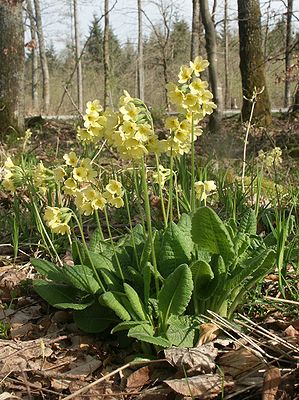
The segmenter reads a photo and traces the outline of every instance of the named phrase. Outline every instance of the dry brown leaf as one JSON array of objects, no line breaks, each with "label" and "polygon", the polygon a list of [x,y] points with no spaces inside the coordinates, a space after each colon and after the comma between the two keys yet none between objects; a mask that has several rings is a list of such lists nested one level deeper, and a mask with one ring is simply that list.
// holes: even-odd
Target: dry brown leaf
[{"label": "dry brown leaf", "polygon": [[38,339],[24,342],[18,341],[18,342],[10,340],[0,340],[0,377],[10,372],[19,372],[21,368],[24,370],[27,368],[28,361],[32,359],[41,358],[52,354],[52,348],[48,345],[49,339]]},{"label": "dry brown leaf", "polygon": [[223,370],[226,376],[228,374],[234,378],[239,377],[244,373],[246,373],[249,371],[258,367],[264,366],[264,361],[263,363],[262,358],[255,354],[250,350],[244,347],[241,347],[236,350],[232,350],[225,354],[220,357],[218,364]]},{"label": "dry brown leaf", "polygon": [[80,377],[86,377],[86,376],[91,374],[92,373],[102,365],[102,361],[91,356],[92,355],[88,355],[84,357],[84,359],[74,363],[78,365],[76,365],[65,373],[68,375],[72,375]]},{"label": "dry brown leaf", "polygon": [[212,341],[218,337],[220,331],[218,327],[213,323],[205,323],[200,325],[200,338],[198,344],[200,346],[204,344]]},{"label": "dry brown leaf", "polygon": [[218,351],[211,342],[206,344],[195,348],[171,348],[164,351],[165,357],[170,364],[180,369],[185,368],[188,370],[190,370],[208,373],[215,369],[215,363],[214,361],[218,353]]},{"label": "dry brown leaf", "polygon": [[167,380],[163,381],[176,392],[182,395],[187,396],[196,396],[197,399],[202,399],[207,400],[215,397],[226,387],[232,386],[234,384],[231,382],[225,382],[221,376],[216,374],[205,374],[207,375],[202,375],[180,379]]},{"label": "dry brown leaf", "polygon": [[275,400],[277,392],[278,391],[281,380],[281,374],[279,368],[273,367],[274,368],[269,368],[266,372],[264,378],[263,387],[263,391],[262,400]]},{"label": "dry brown leaf", "polygon": [[137,397],[134,397],[135,400],[168,400],[169,398],[170,393],[172,393],[170,388],[169,387],[155,386],[156,387],[152,388],[142,391]]},{"label": "dry brown leaf", "polygon": [[140,389],[151,381],[150,372],[150,368],[147,366],[143,366],[145,367],[140,368],[128,376],[127,381],[127,388],[132,389],[140,388]]},{"label": "dry brown leaf", "polygon": [[16,396],[12,394],[7,392],[4,392],[0,394],[0,400],[8,400],[6,399],[12,400],[16,399],[18,400],[22,398]]},{"label": "dry brown leaf", "polygon": [[284,331],[285,336],[292,337],[294,337],[299,336],[299,331],[296,329],[295,329],[293,325],[289,325]]}]

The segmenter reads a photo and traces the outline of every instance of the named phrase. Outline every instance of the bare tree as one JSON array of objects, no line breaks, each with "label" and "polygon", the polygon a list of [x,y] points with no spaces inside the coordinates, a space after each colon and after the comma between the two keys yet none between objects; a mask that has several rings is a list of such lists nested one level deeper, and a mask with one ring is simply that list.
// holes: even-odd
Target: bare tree
[{"label": "bare tree", "polygon": [[29,19],[30,24],[30,28],[31,40],[29,44],[27,44],[27,48],[31,51],[31,90],[32,108],[32,112],[35,113],[37,112],[39,107],[38,90],[38,60],[36,48],[37,48],[37,42],[36,27],[32,4],[31,0],[26,0],[26,8]]},{"label": "bare tree", "polygon": [[264,68],[264,62],[262,42],[261,19],[260,7],[259,0],[238,0],[238,12],[240,51],[240,67],[242,80],[243,98],[242,115],[244,122],[249,120],[252,108],[252,103],[250,100],[256,91],[262,91],[254,108],[253,118],[263,124],[268,126],[271,122],[271,109],[266,84]]},{"label": "bare tree", "polygon": [[217,108],[210,118],[210,130],[217,132],[220,128],[220,123],[222,115],[222,104],[221,91],[218,77],[217,68],[217,43],[215,26],[212,19],[210,14],[208,0],[200,0],[200,10],[203,23],[205,30],[206,47],[208,62],[209,60],[209,79],[215,103],[217,104]]},{"label": "bare tree", "polygon": [[224,81],[224,104],[226,110],[230,107],[230,98],[229,67],[229,44],[228,23],[228,0],[224,0],[224,20],[223,24],[224,44],[224,70],[225,74]]},{"label": "bare tree", "polygon": [[104,20],[105,21],[104,28],[103,48],[104,66],[104,109],[106,109],[109,103],[109,98],[110,84],[109,80],[110,76],[110,70],[109,37],[109,0],[105,0],[104,5],[104,11],[105,15]]},{"label": "bare tree", "polygon": [[78,18],[78,9],[77,0],[73,0],[73,14],[74,22],[75,44],[75,59],[76,63],[77,83],[77,98],[78,108],[81,113],[83,110],[83,88],[82,67],[82,61],[80,55],[81,54],[80,47],[79,23]]},{"label": "bare tree", "polygon": [[22,14],[22,0],[0,0],[0,131],[2,135],[8,133],[10,129],[21,131],[24,129],[24,38]]},{"label": "bare tree", "polygon": [[288,0],[287,8],[286,31],[285,57],[285,79],[284,102],[284,107],[289,107],[291,100],[290,80],[289,71],[291,64],[292,53],[291,53],[292,31],[292,24],[293,4],[293,0]]},{"label": "bare tree", "polygon": [[204,50],[204,46],[202,38],[203,36],[203,27],[201,18],[200,13],[200,7],[199,0],[192,0],[193,5],[192,10],[192,23],[191,44],[191,58],[193,61],[195,57],[199,55],[203,56]]},{"label": "bare tree", "polygon": [[47,114],[49,112],[50,100],[50,81],[48,65],[46,53],[45,41],[44,36],[43,29],[41,12],[40,5],[40,0],[33,0],[35,9],[35,16],[37,32],[39,46],[39,50],[41,65],[43,85],[43,112]]},{"label": "bare tree", "polygon": [[138,16],[138,49],[137,70],[137,96],[142,100],[144,100],[144,71],[143,50],[143,39],[142,18],[142,0],[137,0]]}]

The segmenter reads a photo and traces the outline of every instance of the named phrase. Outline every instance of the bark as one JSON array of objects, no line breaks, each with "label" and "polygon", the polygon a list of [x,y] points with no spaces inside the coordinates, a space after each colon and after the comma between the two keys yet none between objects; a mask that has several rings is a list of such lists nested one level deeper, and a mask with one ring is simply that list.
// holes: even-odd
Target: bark
[{"label": "bark", "polygon": [[43,111],[46,115],[49,111],[50,103],[50,82],[48,64],[46,54],[45,41],[44,37],[42,21],[40,5],[40,0],[34,0],[35,14],[37,33],[39,45],[39,50],[41,66],[42,73],[43,89]]},{"label": "bark", "polygon": [[242,117],[244,121],[249,121],[252,106],[252,102],[247,99],[251,99],[255,90],[259,91],[264,90],[258,97],[254,110],[253,119],[261,124],[266,126],[271,123],[271,108],[265,79],[261,24],[261,17],[259,0],[238,0],[238,10],[240,51],[240,68],[242,80],[243,99],[242,112]]},{"label": "bark", "polygon": [[77,0],[73,0],[73,14],[74,22],[75,44],[75,60],[76,64],[77,82],[77,100],[78,108],[81,113],[83,112],[83,88],[82,67],[82,61],[80,55],[81,55],[80,46],[79,24],[78,17],[78,11]]},{"label": "bark", "polygon": [[297,83],[296,90],[294,98],[294,102],[292,108],[292,112],[296,113],[299,112],[299,83]]},{"label": "bark", "polygon": [[231,108],[230,107],[230,89],[229,84],[230,86],[229,77],[229,46],[228,25],[228,0],[224,0],[224,24],[223,28],[224,34],[224,71],[225,75],[224,84],[224,105],[225,109]]},{"label": "bark", "polygon": [[201,18],[200,13],[200,7],[199,0],[193,0],[193,6],[192,11],[193,9],[192,18],[192,23],[191,44],[191,60],[194,60],[196,56],[200,56],[199,55],[203,56],[204,52],[204,44],[202,39],[203,37],[203,27]]},{"label": "bark", "polygon": [[287,12],[286,31],[285,57],[285,78],[284,103],[284,107],[289,107],[291,100],[290,76],[291,59],[292,57],[291,51],[292,33],[292,22],[293,4],[293,0],[288,0]]},{"label": "bark", "polygon": [[110,71],[109,38],[109,0],[105,0],[104,7],[105,18],[104,19],[105,23],[104,28],[103,49],[104,67],[104,109],[106,109],[109,103],[109,92],[110,88],[108,87],[110,86],[109,79]]},{"label": "bark", "polygon": [[217,105],[217,109],[213,113],[210,118],[209,126],[212,131],[216,132],[220,130],[220,124],[222,116],[222,105],[221,90],[217,70],[217,43],[215,26],[214,26],[209,9],[208,0],[200,0],[200,10],[203,23],[205,30],[206,47],[208,62],[209,60],[209,80],[214,98],[214,101]]},{"label": "bark", "polygon": [[37,113],[39,107],[38,90],[38,60],[36,46],[37,46],[37,42],[36,27],[32,4],[31,0],[26,0],[27,12],[29,19],[30,23],[31,45],[30,47],[31,51],[31,77],[32,79],[31,84],[31,88],[32,110],[33,114]]},{"label": "bark", "polygon": [[24,128],[24,38],[22,14],[22,0],[0,0],[0,132],[3,136],[11,130],[15,131],[22,132]]},{"label": "bark", "polygon": [[143,50],[143,38],[142,17],[142,0],[137,0],[138,14],[138,50],[137,71],[137,97],[144,101],[144,71]]}]

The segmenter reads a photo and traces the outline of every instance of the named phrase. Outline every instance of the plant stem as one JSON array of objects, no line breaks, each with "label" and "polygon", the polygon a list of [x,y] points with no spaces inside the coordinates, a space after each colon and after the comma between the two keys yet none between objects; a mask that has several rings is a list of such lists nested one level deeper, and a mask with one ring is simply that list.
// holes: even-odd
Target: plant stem
[{"label": "plant stem", "polygon": [[152,230],[151,217],[150,205],[149,201],[148,190],[147,177],[145,164],[145,160],[143,158],[141,173],[142,171],[142,181],[143,187],[144,201],[146,218],[147,226],[147,231],[151,245],[151,251],[152,259],[154,270],[154,276],[156,292],[157,297],[158,297],[159,291],[159,287],[158,274],[154,243]]},{"label": "plant stem", "polygon": [[194,133],[194,121],[193,114],[192,112],[191,123],[191,194],[190,201],[191,209],[191,213],[194,213],[195,209],[195,190],[194,186],[195,178],[195,152]]},{"label": "plant stem", "polygon": [[164,223],[165,228],[166,228],[168,223],[166,214],[165,209],[164,199],[163,196],[163,192],[161,184],[161,179],[159,171],[159,158],[157,154],[155,156],[157,173],[158,175],[159,197],[160,195],[161,206]]},{"label": "plant stem", "polygon": [[242,191],[244,194],[245,190],[245,178],[246,160],[247,146],[248,142],[248,138],[251,126],[254,110],[256,102],[256,97],[253,97],[252,100],[252,104],[251,111],[246,130],[244,145],[243,152],[242,171],[241,181],[242,187]]}]

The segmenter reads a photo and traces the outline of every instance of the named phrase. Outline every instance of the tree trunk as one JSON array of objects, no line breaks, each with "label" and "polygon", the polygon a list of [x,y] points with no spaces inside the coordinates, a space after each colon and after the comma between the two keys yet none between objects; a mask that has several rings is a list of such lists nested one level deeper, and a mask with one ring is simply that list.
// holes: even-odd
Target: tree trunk
[{"label": "tree trunk", "polygon": [[24,38],[22,12],[22,0],[0,0],[0,132],[3,136],[11,130],[22,132],[24,129]]},{"label": "tree trunk", "polygon": [[193,9],[192,18],[192,22],[191,43],[191,60],[194,60],[196,56],[202,56],[203,58],[204,52],[204,46],[202,38],[203,34],[203,29],[202,22],[200,14],[200,7],[199,0],[193,0],[193,6],[192,11]]},{"label": "tree trunk", "polygon": [[224,105],[225,109],[229,109],[231,107],[230,94],[229,70],[229,46],[228,25],[228,0],[224,0],[224,23],[223,27],[224,35],[224,70],[225,74],[224,85]]},{"label": "tree trunk", "polygon": [[39,0],[34,0],[35,14],[37,33],[39,44],[39,50],[41,65],[42,72],[43,88],[43,111],[46,115],[49,111],[50,101],[50,80],[49,75],[48,64],[46,54],[45,42],[44,37],[43,30],[41,13]]},{"label": "tree trunk", "polygon": [[240,41],[240,68],[242,80],[243,98],[242,115],[244,122],[249,120],[252,107],[252,103],[250,100],[253,96],[255,91],[262,91],[257,100],[254,110],[253,119],[266,126],[271,123],[271,108],[266,83],[264,69],[264,62],[262,42],[261,21],[260,5],[258,0],[238,0],[239,39]]},{"label": "tree trunk", "polygon": [[104,109],[106,109],[109,103],[109,88],[110,85],[109,80],[110,71],[109,52],[109,0],[105,0],[104,7],[105,18],[104,16],[105,23],[104,30],[103,46],[104,68]]},{"label": "tree trunk", "polygon": [[33,114],[37,114],[39,106],[38,91],[38,60],[36,48],[37,44],[36,26],[33,11],[31,0],[26,0],[27,8],[27,12],[29,19],[30,23],[31,45],[30,47],[31,51],[31,75],[32,79],[31,86],[32,111]]},{"label": "tree trunk", "polygon": [[80,46],[79,23],[78,18],[78,13],[77,0],[73,0],[73,12],[74,22],[75,44],[75,60],[76,64],[77,80],[77,100],[78,108],[81,113],[83,112],[83,88],[82,67],[81,55]]},{"label": "tree trunk", "polygon": [[291,101],[290,78],[290,70],[292,54],[291,53],[292,31],[292,22],[293,4],[293,0],[288,0],[287,10],[286,33],[285,56],[285,79],[284,102],[284,107],[288,108],[290,105]]},{"label": "tree trunk", "polygon": [[138,52],[137,79],[137,97],[144,101],[144,71],[143,50],[143,38],[142,17],[142,0],[137,0],[138,14]]},{"label": "tree trunk", "polygon": [[209,60],[209,79],[211,87],[212,92],[214,97],[214,101],[217,105],[217,109],[213,113],[210,118],[209,126],[211,130],[215,132],[220,130],[220,124],[222,116],[222,105],[221,90],[218,78],[217,67],[217,51],[216,32],[214,24],[212,20],[211,15],[209,9],[208,0],[200,0],[200,10],[203,23],[205,30],[206,47],[208,62]]},{"label": "tree trunk", "polygon": [[296,90],[294,98],[294,102],[292,108],[292,112],[296,113],[299,112],[299,83],[297,83]]}]

